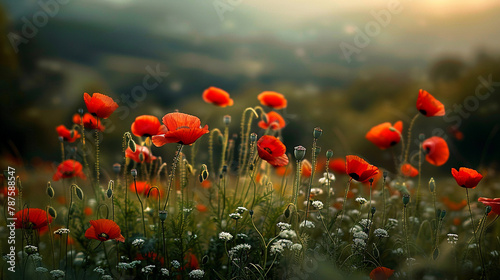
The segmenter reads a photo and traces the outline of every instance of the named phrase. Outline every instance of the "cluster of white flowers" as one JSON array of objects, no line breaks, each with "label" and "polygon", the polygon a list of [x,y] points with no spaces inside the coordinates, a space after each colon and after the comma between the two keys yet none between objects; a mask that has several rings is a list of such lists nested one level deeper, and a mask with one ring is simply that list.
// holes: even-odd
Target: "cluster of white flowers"
[{"label": "cluster of white flowers", "polygon": [[388,226],[389,228],[393,228],[398,226],[398,220],[391,218],[389,218],[388,221]]},{"label": "cluster of white flowers", "polygon": [[140,261],[138,260],[136,260],[129,263],[123,262],[119,262],[117,265],[117,269],[120,270],[124,270],[128,269],[135,268],[136,265],[140,264]]},{"label": "cluster of white flowers", "polygon": [[319,210],[323,209],[323,203],[321,201],[317,200],[312,202],[313,207],[314,207]]},{"label": "cluster of white flowers", "polygon": [[237,207],[236,211],[237,213],[242,214],[246,211],[248,211],[248,209],[244,207],[240,207],[242,206],[238,207]]},{"label": "cluster of white flowers", "polygon": [[147,274],[152,273],[154,268],[155,268],[155,265],[150,265],[146,266],[143,268],[141,270],[142,273]]},{"label": "cluster of white flowers", "polygon": [[35,253],[31,255],[32,260],[35,262],[37,262],[42,261],[42,257],[39,253]]},{"label": "cluster of white flowers", "polygon": [[372,224],[372,221],[368,219],[363,219],[358,223],[361,223],[359,224],[365,228],[369,228]]},{"label": "cluster of white flowers", "polygon": [[407,258],[406,261],[407,265],[411,265],[415,263],[416,261],[416,259],[414,258]]},{"label": "cluster of white flowers", "polygon": [[113,277],[110,275],[102,275],[101,278],[101,280],[113,280]]},{"label": "cluster of white flowers", "polygon": [[306,220],[305,220],[299,224],[300,229],[301,228],[305,227],[311,229],[315,228],[315,226],[313,222]]},{"label": "cluster of white flowers", "polygon": [[291,224],[282,222],[278,222],[277,224],[278,225],[276,226],[282,230],[287,230],[291,228]]},{"label": "cluster of white flowers", "polygon": [[93,271],[99,274],[104,274],[105,272],[106,271],[102,268],[98,266],[99,267],[94,268],[94,269]]},{"label": "cluster of white flowers", "polygon": [[354,232],[353,237],[355,239],[362,239],[364,240],[368,239],[368,234],[362,231],[356,231],[358,232]]},{"label": "cluster of white flowers", "polygon": [[169,270],[166,268],[161,268],[161,272],[162,276],[169,276]]},{"label": "cluster of white flowers", "polygon": [[53,279],[61,279],[65,277],[65,272],[61,270],[54,270],[50,271],[50,273]]},{"label": "cluster of white flowers", "polygon": [[194,270],[189,273],[189,277],[191,278],[198,279],[202,279],[204,276],[205,272],[203,270],[197,269],[195,270]]},{"label": "cluster of white flowers", "polygon": [[408,218],[408,221],[416,224],[420,224],[420,222],[418,218],[416,217],[411,216],[411,217]]},{"label": "cluster of white flowers", "polygon": [[392,253],[397,255],[401,255],[401,257],[404,253],[404,250],[402,248],[398,248],[394,250],[393,249]]},{"label": "cluster of white flowers", "polygon": [[283,253],[284,249],[280,244],[277,244],[276,242],[272,244],[270,248],[270,254],[273,255],[279,254],[280,256]]},{"label": "cluster of white flowers", "polygon": [[491,251],[490,254],[494,257],[498,257],[499,256],[499,252],[495,250],[493,251]]},{"label": "cluster of white flowers", "polygon": [[324,172],[323,175],[323,177],[318,180],[320,184],[325,185],[326,185],[330,182],[331,183],[335,181],[336,179],[334,174],[329,172],[329,173]]},{"label": "cluster of white flowers", "polygon": [[279,234],[279,235],[281,238],[292,239],[296,237],[297,235],[295,231],[290,229],[288,230],[282,230]]},{"label": "cluster of white flowers", "polygon": [[366,199],[362,197],[359,197],[355,199],[356,202],[362,205],[368,202],[367,201]]},{"label": "cluster of white flowers", "polygon": [[311,188],[310,193],[311,194],[316,196],[321,195],[323,194],[323,190],[320,188]]},{"label": "cluster of white flowers", "polygon": [[356,209],[350,209],[352,210],[348,210],[347,213],[349,216],[353,216],[355,217],[360,215],[360,211]]},{"label": "cluster of white flowers", "polygon": [[133,246],[137,247],[141,247],[145,242],[145,241],[146,240],[142,239],[138,238],[140,239],[135,239],[132,243]]},{"label": "cluster of white flowers", "polygon": [[236,220],[241,219],[242,217],[240,213],[232,213],[228,215],[230,216],[229,217]]},{"label": "cluster of white flowers", "polygon": [[188,213],[188,214],[192,212],[193,208],[184,208],[183,211],[184,213]]},{"label": "cluster of white flowers", "polygon": [[56,230],[55,229],[54,234],[61,235],[66,234],[64,233],[68,233],[71,231],[67,228],[61,228]]},{"label": "cluster of white flowers", "polygon": [[456,234],[449,233],[448,235],[447,233],[447,238],[448,236],[447,240],[449,244],[456,244],[458,240],[458,235]]},{"label": "cluster of white flowers", "polygon": [[364,239],[357,238],[356,237],[353,241],[356,249],[364,249],[366,245],[366,243]]},{"label": "cluster of white flowers", "polygon": [[219,239],[223,240],[224,241],[230,241],[233,237],[230,233],[226,232],[222,232],[220,233],[219,234]]},{"label": "cluster of white flowers", "polygon": [[228,253],[231,259],[240,251],[246,250],[250,250],[251,249],[251,245],[244,243],[245,244],[240,244],[234,247],[228,251]]},{"label": "cluster of white flowers", "polygon": [[38,273],[44,273],[48,272],[48,269],[47,269],[43,267],[38,267],[34,270]]},{"label": "cluster of white flowers", "polygon": [[172,266],[177,269],[181,266],[180,265],[179,261],[175,260],[174,259],[171,263]]},{"label": "cluster of white flowers", "polygon": [[385,229],[379,228],[375,230],[374,233],[375,236],[381,238],[388,238],[389,236],[388,232]]},{"label": "cluster of white flowers", "polygon": [[357,225],[356,225],[350,229],[349,232],[355,234],[353,233],[359,232],[363,230],[361,226]]},{"label": "cluster of white flowers", "polygon": [[293,244],[290,248],[291,250],[299,252],[302,250],[302,245],[298,243]]},{"label": "cluster of white flowers", "polygon": [[248,238],[248,235],[243,233],[238,233],[237,236],[237,238],[244,239],[244,238]]}]

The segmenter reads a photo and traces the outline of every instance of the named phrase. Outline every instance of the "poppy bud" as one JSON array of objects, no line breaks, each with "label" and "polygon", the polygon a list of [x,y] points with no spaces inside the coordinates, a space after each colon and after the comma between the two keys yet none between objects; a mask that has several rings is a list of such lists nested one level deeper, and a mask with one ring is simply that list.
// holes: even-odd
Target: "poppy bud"
[{"label": "poppy bud", "polygon": [[488,205],[487,207],[486,205],[485,211],[485,215],[487,215],[491,212],[492,208],[492,207]]},{"label": "poppy bud", "polygon": [[159,218],[163,223],[166,220],[167,216],[167,214],[168,212],[164,210],[160,210],[159,213]]},{"label": "poppy bud", "polygon": [[322,133],[322,129],[318,127],[316,127],[315,129],[314,127],[313,134],[314,139],[317,139],[321,137]]},{"label": "poppy bud", "polygon": [[223,117],[223,121],[226,126],[230,126],[229,125],[231,122],[231,117],[230,115],[226,115]]},{"label": "poppy bud", "polygon": [[131,171],[131,175],[134,177],[138,176],[137,175],[137,170],[136,169],[132,169]]},{"label": "poppy bud", "polygon": [[108,188],[107,193],[107,197],[110,198],[111,198],[113,194],[113,190],[110,188]]},{"label": "poppy bud", "polygon": [[115,163],[114,165],[113,163],[113,171],[117,174],[119,174],[121,170],[121,165],[119,163]]},{"label": "poppy bud", "polygon": [[371,210],[371,214],[374,215],[376,211],[376,207],[372,207]]},{"label": "poppy bud", "polygon": [[317,146],[314,152],[315,152],[315,156],[317,157],[321,151],[321,147]]},{"label": "poppy bud", "polygon": [[142,162],[144,161],[144,154],[141,152],[139,155],[139,161]]},{"label": "poppy bud", "polygon": [[290,210],[288,206],[284,213],[284,216],[288,219],[290,216]]},{"label": "poppy bud", "polygon": [[432,176],[429,182],[429,189],[432,194],[435,190],[435,181],[433,177]]},{"label": "poppy bud", "polygon": [[437,209],[436,214],[436,218],[440,218],[442,210],[441,209]]},{"label": "poppy bud", "polygon": [[383,177],[385,181],[388,175],[388,171],[383,171]]},{"label": "poppy bud", "polygon": [[209,174],[207,168],[205,164],[203,164],[201,170],[199,177],[200,183],[201,183],[206,180],[209,176]]},{"label": "poppy bud", "polygon": [[371,178],[367,181],[369,181],[370,185],[372,185],[374,181],[374,180],[375,179]]},{"label": "poppy bud", "polygon": [[410,201],[410,196],[411,195],[405,194],[403,196],[403,204],[406,206]]},{"label": "poppy bud", "polygon": [[328,160],[333,157],[333,152],[331,149],[327,150],[326,155],[326,156]]},{"label": "poppy bud", "polygon": [[46,188],[47,195],[51,198],[53,198],[55,193],[53,187],[52,189],[51,184],[49,181],[47,184],[47,190]]},{"label": "poppy bud", "polygon": [[132,151],[133,152],[135,153],[136,151],[136,144],[134,140],[133,139],[129,139],[128,144],[128,146]]},{"label": "poppy bud", "polygon": [[47,209],[48,214],[55,219],[57,216],[57,212],[53,207],[49,206]]},{"label": "poppy bud", "polygon": [[250,141],[252,142],[256,142],[257,140],[257,134],[255,133],[251,133],[249,139],[250,137]]},{"label": "poppy bud", "polygon": [[202,264],[205,265],[207,262],[208,264],[209,259],[208,255],[204,255],[206,256],[203,256],[202,260]]},{"label": "poppy bud", "polygon": [[446,215],[446,210],[442,210],[440,214],[440,219],[444,219],[444,218]]},{"label": "poppy bud", "polygon": [[77,110],[78,114],[83,115],[84,113],[84,112],[83,108],[80,108]]},{"label": "poppy bud", "polygon": [[296,160],[300,161],[304,159],[306,152],[306,148],[302,146],[296,146],[294,149],[294,155],[296,159]]},{"label": "poppy bud", "polygon": [[58,139],[61,143],[62,142],[64,141],[64,138],[61,136],[59,136]]},{"label": "poppy bud", "polygon": [[249,213],[251,217],[253,216],[254,212],[253,210],[249,210]]},{"label": "poppy bud", "polygon": [[81,200],[83,200],[84,195],[83,191],[80,187],[75,184],[72,185],[74,186],[77,197]]},{"label": "poppy bud", "polygon": [[222,172],[225,173],[227,173],[228,169],[228,166],[226,165],[225,164],[222,168]]},{"label": "poppy bud", "polygon": [[419,141],[422,142],[425,140],[425,134],[421,133],[419,135]]}]

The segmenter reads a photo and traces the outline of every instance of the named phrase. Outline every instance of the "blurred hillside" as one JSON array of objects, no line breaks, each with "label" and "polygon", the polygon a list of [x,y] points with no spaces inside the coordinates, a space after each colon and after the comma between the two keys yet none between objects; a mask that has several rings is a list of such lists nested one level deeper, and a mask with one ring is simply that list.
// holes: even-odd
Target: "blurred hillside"
[{"label": "blurred hillside", "polygon": [[[72,114],[83,107],[83,92],[101,92],[120,100],[120,105],[129,108],[128,113],[111,116],[112,128],[105,136],[104,146],[118,153],[120,149],[117,144],[136,116],[147,113],[160,117],[176,108],[198,116],[211,127],[220,127],[222,116],[230,113],[233,117],[233,131],[238,134],[240,115],[245,107],[258,105],[256,95],[264,90],[274,90],[283,93],[290,100],[285,115],[289,124],[283,133],[289,152],[296,145],[310,146],[310,133],[315,126],[321,126],[325,132],[320,144],[324,150],[331,148],[339,155],[350,153],[363,155],[375,164],[391,166],[390,152],[380,151],[363,137],[372,126],[382,122],[403,120],[406,127],[416,111],[414,106],[419,88],[424,88],[443,102],[452,116],[461,115],[458,129],[466,135],[462,141],[452,138],[448,128],[457,124],[456,119],[420,118],[414,130],[414,137],[420,132],[430,136],[437,126],[448,134],[452,156],[449,163],[442,168],[448,173],[449,166],[491,164],[498,166],[499,150],[494,144],[499,140],[498,92],[494,92],[466,117],[454,111],[481,83],[478,77],[500,82],[500,28],[499,6],[473,13],[461,12],[451,15],[427,12],[425,8],[405,1],[402,13],[392,15],[390,23],[348,62],[339,47],[342,42],[353,44],[356,28],[361,28],[374,19],[370,12],[383,10],[385,6],[369,6],[338,12],[334,10],[316,16],[294,19],[243,4],[226,13],[222,21],[210,1],[73,1],[60,7],[60,11],[25,44],[20,44],[18,53],[13,52],[5,38],[12,32],[22,35],[25,18],[30,19],[41,9],[35,1],[10,1],[3,4],[0,19],[3,70],[1,76],[1,112],[6,137],[2,138],[2,154],[12,154],[15,146],[23,158],[39,157],[55,161],[59,160],[57,137],[54,128],[61,123],[69,126]],[[165,73],[159,85],[148,92],[144,99],[129,105],[122,96],[131,95],[133,88],[142,84],[148,67]],[[208,86],[218,86],[230,92],[235,102],[234,107],[221,109],[202,103],[201,94]]]}]

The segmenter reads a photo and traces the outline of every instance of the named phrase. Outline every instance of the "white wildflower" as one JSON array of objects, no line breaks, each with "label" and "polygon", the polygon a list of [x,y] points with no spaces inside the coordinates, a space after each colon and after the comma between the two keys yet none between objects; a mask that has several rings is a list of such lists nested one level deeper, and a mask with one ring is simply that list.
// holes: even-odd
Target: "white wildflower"
[{"label": "white wildflower", "polygon": [[354,200],[359,203],[361,205],[365,204],[366,202],[367,204],[367,200],[366,199],[362,197],[359,197]]},{"label": "white wildflower", "polygon": [[317,200],[312,202],[312,206],[319,210],[323,209],[323,203],[321,201]]},{"label": "white wildflower", "polygon": [[329,173],[324,172],[323,175],[323,177],[318,180],[320,184],[325,185],[329,183],[331,183],[335,181],[336,179],[334,174],[329,172]]},{"label": "white wildflower", "polygon": [[298,243],[293,244],[290,248],[291,250],[296,251],[298,252],[302,250],[302,245]]},{"label": "white wildflower", "polygon": [[223,232],[219,233],[219,239],[223,240],[224,241],[228,241],[232,239],[233,237],[230,233],[226,232]]},{"label": "white wildflower", "polygon": [[281,238],[292,239],[296,237],[297,235],[295,231],[293,230],[284,230],[280,232],[279,235]]},{"label": "white wildflower", "polygon": [[280,223],[277,223],[277,227],[281,229],[282,230],[287,230],[291,228],[291,224],[282,222],[278,222]]},{"label": "white wildflower", "polygon": [[192,212],[191,211],[194,209],[192,208],[185,208],[184,207],[183,212],[188,214]]},{"label": "white wildflower", "polygon": [[498,257],[499,256],[499,252],[495,250],[493,251],[491,251],[490,254],[494,257]]},{"label": "white wildflower", "polygon": [[203,270],[198,269],[191,271],[189,274],[189,276],[190,278],[199,279],[203,278],[205,273]]},{"label": "white wildflower", "polygon": [[238,233],[237,236],[237,238],[244,239],[244,238],[248,238],[248,235],[247,235],[243,233]]},{"label": "white wildflower", "polygon": [[398,225],[398,220],[391,218],[389,218],[388,221],[388,226],[391,228],[397,227]]},{"label": "white wildflower", "polygon": [[95,267],[93,271],[99,274],[104,274],[105,272],[105,270],[104,269],[100,267]]},{"label": "white wildflower", "polygon": [[70,231],[68,228],[61,228],[56,230],[55,229],[54,234],[61,235],[71,232]]},{"label": "white wildflower", "polygon": [[368,239],[368,234],[364,233],[366,232],[360,231],[358,231],[354,233],[353,236],[356,239],[361,239],[365,240]]},{"label": "white wildflower", "polygon": [[162,276],[169,276],[169,270],[166,268],[161,268],[161,272]]},{"label": "white wildflower", "polygon": [[323,190],[320,188],[311,188],[310,193],[313,195],[317,196],[323,194]]},{"label": "white wildflower", "polygon": [[101,275],[101,280],[113,280],[112,276],[108,275],[103,275],[102,277]]},{"label": "white wildflower", "polygon": [[451,234],[447,234],[447,238],[448,236],[447,240],[449,244],[456,244],[458,240],[458,235],[456,234],[449,233]]},{"label": "white wildflower", "polygon": [[363,248],[367,245],[366,244],[365,240],[357,238],[353,240],[354,244],[357,248]]},{"label": "white wildflower", "polygon": [[248,211],[248,209],[244,207],[237,207],[236,212],[240,214],[242,214],[246,211]]},{"label": "white wildflower", "polygon": [[301,228],[305,227],[311,229],[315,228],[315,226],[313,222],[306,220],[302,222],[301,222],[299,226]]},{"label": "white wildflower", "polygon": [[141,269],[141,272],[147,274],[152,273],[154,268],[155,268],[155,265],[148,265]]},{"label": "white wildflower", "polygon": [[232,213],[228,215],[230,216],[229,217],[235,220],[241,219],[242,217],[240,213]]},{"label": "white wildflower", "polygon": [[272,244],[270,248],[270,254],[273,255],[279,254],[281,255],[283,253],[284,249],[281,245],[275,242],[275,243]]},{"label": "white wildflower", "polygon": [[237,254],[238,254],[238,252],[246,250],[249,251],[251,249],[251,245],[247,244],[240,244],[234,247],[230,250],[229,249],[228,253],[231,259]]},{"label": "white wildflower", "polygon": [[180,266],[180,265],[179,261],[175,260],[174,259],[171,263],[174,268],[178,269]]},{"label": "white wildflower", "polygon": [[38,273],[44,273],[48,272],[48,269],[47,269],[43,267],[38,267],[34,270]]},{"label": "white wildflower", "polygon": [[138,238],[140,239],[135,239],[132,243],[133,246],[137,247],[141,247],[145,242],[145,241],[146,240],[142,239]]},{"label": "white wildflower", "polygon": [[388,232],[385,229],[379,228],[375,230],[374,233],[375,236],[381,238],[388,238],[389,236]]},{"label": "white wildflower", "polygon": [[61,270],[54,270],[50,271],[50,273],[53,279],[61,279],[65,277],[65,272]]},{"label": "white wildflower", "polygon": [[358,223],[361,223],[359,224],[365,228],[367,228],[371,226],[372,225],[372,221],[367,219],[363,219]]}]

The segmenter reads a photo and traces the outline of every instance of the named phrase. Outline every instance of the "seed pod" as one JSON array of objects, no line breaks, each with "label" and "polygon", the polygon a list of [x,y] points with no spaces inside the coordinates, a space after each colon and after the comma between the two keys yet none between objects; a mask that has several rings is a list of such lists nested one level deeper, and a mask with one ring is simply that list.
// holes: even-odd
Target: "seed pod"
[{"label": "seed pod", "polygon": [[114,165],[113,163],[113,170],[115,174],[119,174],[121,170],[121,165],[119,163],[115,163]]},{"label": "seed pod", "polygon": [[371,210],[371,214],[374,215],[376,211],[376,207],[372,207]]},{"label": "seed pod", "polygon": [[321,151],[321,147],[320,146],[316,146],[316,148],[314,152],[315,152],[315,156],[317,157],[320,153]]},{"label": "seed pod", "polygon": [[314,139],[317,139],[321,137],[322,133],[323,132],[321,128],[317,127],[315,129],[314,127],[313,134]]},{"label": "seed pod", "polygon": [[136,169],[132,169],[131,171],[131,175],[134,177],[138,176],[137,175],[137,170]]},{"label": "seed pod", "polygon": [[49,197],[52,198],[54,197],[55,193],[54,189],[51,186],[50,180],[47,184],[47,187],[46,192]]},{"label": "seed pod", "polygon": [[419,135],[419,141],[422,142],[425,140],[425,134],[421,133]]},{"label": "seed pod", "polygon": [[306,152],[306,148],[302,146],[296,146],[294,149],[294,155],[296,159],[296,160],[300,161],[304,159]]},{"label": "seed pod", "polygon": [[205,265],[207,262],[208,264],[209,259],[208,255],[204,255],[206,256],[203,256],[202,260],[202,264]]},{"label": "seed pod", "polygon": [[83,115],[84,113],[84,112],[83,108],[80,108],[77,110],[78,114]]},{"label": "seed pod", "polygon": [[254,212],[253,210],[249,210],[249,213],[251,217],[253,216]]},{"label": "seed pod", "polygon": [[440,214],[440,219],[444,219],[444,218],[446,215],[446,210],[442,210]]},{"label": "seed pod", "polygon": [[326,151],[326,156],[328,160],[332,158],[333,156],[333,151],[330,149]]},{"label": "seed pod", "polygon": [[78,186],[76,184],[72,185],[74,186],[77,197],[81,200],[83,200],[84,196],[83,190]]},{"label": "seed pod", "polygon": [[164,210],[160,210],[159,213],[159,218],[163,223],[166,220],[168,212]]},{"label": "seed pod", "polygon": [[290,216],[290,210],[288,206],[284,213],[284,216],[288,219]]},{"label": "seed pod", "polygon": [[225,173],[227,173],[228,169],[228,166],[226,165],[225,164],[222,168],[222,172]]},{"label": "seed pod", "polygon": [[485,215],[487,215],[491,212],[492,208],[492,207],[488,205],[487,207],[486,205],[485,211]]},{"label": "seed pod", "polygon": [[383,171],[383,177],[385,181],[388,175],[388,171]]},{"label": "seed pod", "polygon": [[411,195],[405,194],[403,196],[403,204],[406,206],[410,201],[410,196]]}]

